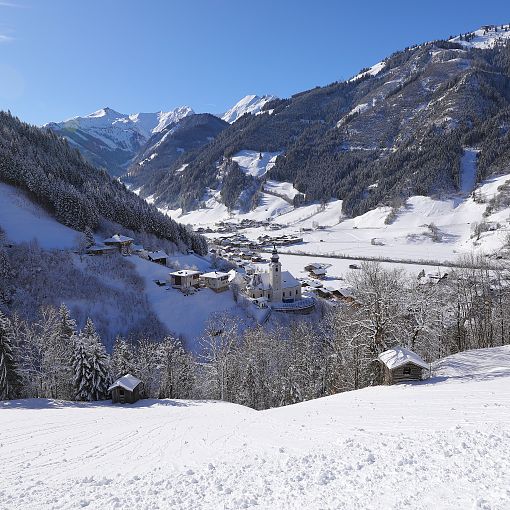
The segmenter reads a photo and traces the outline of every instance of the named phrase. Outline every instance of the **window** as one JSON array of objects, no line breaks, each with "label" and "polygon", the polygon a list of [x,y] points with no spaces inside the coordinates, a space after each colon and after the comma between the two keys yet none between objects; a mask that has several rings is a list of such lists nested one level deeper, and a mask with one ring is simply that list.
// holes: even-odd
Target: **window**
[{"label": "window", "polygon": [[403,373],[405,375],[410,375],[411,373],[411,368],[410,366],[406,366],[405,368],[404,366]]},{"label": "window", "polygon": [[120,396],[124,396],[124,389],[120,388],[119,390],[119,394]]}]

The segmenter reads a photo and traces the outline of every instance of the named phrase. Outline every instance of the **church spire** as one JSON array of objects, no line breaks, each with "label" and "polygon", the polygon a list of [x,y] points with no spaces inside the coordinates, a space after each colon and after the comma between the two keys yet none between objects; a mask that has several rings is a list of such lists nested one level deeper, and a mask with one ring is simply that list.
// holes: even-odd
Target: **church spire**
[{"label": "church spire", "polygon": [[273,243],[273,249],[272,254],[271,261],[275,263],[278,262],[279,262],[279,258],[275,243],[274,245]]}]

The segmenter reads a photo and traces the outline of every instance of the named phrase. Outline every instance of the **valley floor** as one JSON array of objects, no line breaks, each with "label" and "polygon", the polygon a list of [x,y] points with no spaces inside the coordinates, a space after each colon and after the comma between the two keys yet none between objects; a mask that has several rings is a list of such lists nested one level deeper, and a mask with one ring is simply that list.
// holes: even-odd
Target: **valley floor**
[{"label": "valley floor", "polygon": [[146,400],[129,407],[113,406],[107,403],[77,404],[43,400],[24,400],[0,403],[0,453],[2,476],[0,483],[0,508],[11,509],[133,508],[142,509],[237,509],[242,508],[281,509],[382,509],[509,509],[510,496],[510,346],[469,352],[447,358],[436,364],[433,378],[426,382],[389,387],[373,387],[277,409],[259,412],[237,405],[218,402]]}]

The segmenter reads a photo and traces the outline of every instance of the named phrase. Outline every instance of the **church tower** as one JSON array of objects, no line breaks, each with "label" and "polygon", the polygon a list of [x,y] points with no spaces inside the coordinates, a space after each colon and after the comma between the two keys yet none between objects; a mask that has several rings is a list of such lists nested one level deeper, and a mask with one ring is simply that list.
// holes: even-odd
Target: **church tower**
[{"label": "church tower", "polygon": [[279,258],[275,244],[274,246],[271,257],[270,268],[270,281],[272,294],[271,295],[271,301],[276,302],[281,302],[283,297],[282,294],[282,286],[281,263],[279,262]]}]

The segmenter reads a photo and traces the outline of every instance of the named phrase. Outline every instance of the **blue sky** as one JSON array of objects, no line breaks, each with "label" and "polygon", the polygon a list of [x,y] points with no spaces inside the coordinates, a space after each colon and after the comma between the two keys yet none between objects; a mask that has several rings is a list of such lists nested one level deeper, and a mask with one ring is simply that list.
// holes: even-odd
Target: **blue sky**
[{"label": "blue sky", "polygon": [[395,51],[416,43],[446,37],[477,28],[482,24],[510,22],[510,6],[508,1],[466,1],[430,0],[425,1],[253,0],[0,0],[0,108],[9,110],[24,120],[38,124],[85,114],[106,106],[125,113],[166,110],[186,103],[198,112],[222,112],[246,94],[272,94],[282,97],[316,86],[351,77],[362,67],[370,66]]}]

